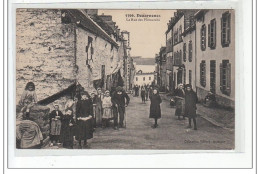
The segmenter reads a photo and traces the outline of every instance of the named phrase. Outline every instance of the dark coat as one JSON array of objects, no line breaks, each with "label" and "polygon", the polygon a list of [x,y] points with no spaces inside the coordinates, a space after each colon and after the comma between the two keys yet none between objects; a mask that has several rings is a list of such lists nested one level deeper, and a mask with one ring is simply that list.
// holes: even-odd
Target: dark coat
[{"label": "dark coat", "polygon": [[191,91],[188,92],[187,90],[185,93],[185,111],[184,115],[187,117],[192,118],[196,117],[196,104],[198,101],[198,100],[197,96],[195,92],[191,90]]},{"label": "dark coat", "polygon": [[112,97],[112,101],[113,105],[118,104],[116,105],[121,106],[125,107],[124,106],[129,104],[130,100],[130,99],[126,92],[122,92],[121,96],[120,94],[117,94],[117,92],[114,92]]},{"label": "dark coat", "polygon": [[160,103],[162,102],[161,98],[159,94],[154,95],[153,93],[150,97],[151,102],[150,107],[150,114],[149,118],[161,118],[161,112]]},{"label": "dark coat", "polygon": [[184,98],[185,94],[185,93],[184,89],[183,92],[181,89],[177,89],[175,90],[173,95],[175,96],[182,97]]},{"label": "dark coat", "polygon": [[141,92],[141,97],[145,97],[146,93],[145,89],[142,89]]},{"label": "dark coat", "polygon": [[[88,139],[93,138],[93,130],[92,119],[90,119],[86,121],[78,120],[76,120],[77,128],[77,133],[76,138],[79,140],[84,140]],[[88,100],[79,100],[76,106],[76,118],[82,117],[86,117],[93,116],[93,105],[91,100],[90,99]]]}]

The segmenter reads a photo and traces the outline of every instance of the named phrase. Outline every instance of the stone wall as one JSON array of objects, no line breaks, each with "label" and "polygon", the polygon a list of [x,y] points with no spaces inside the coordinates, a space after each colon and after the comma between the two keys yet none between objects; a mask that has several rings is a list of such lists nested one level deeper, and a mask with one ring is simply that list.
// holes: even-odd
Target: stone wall
[{"label": "stone wall", "polygon": [[16,14],[16,96],[17,96],[16,100],[17,104],[19,100],[27,82],[31,81],[35,83],[38,100],[41,100],[66,88],[75,81],[75,60],[74,56],[75,52],[74,33],[74,24],[61,24],[61,11],[52,9],[17,9]]}]

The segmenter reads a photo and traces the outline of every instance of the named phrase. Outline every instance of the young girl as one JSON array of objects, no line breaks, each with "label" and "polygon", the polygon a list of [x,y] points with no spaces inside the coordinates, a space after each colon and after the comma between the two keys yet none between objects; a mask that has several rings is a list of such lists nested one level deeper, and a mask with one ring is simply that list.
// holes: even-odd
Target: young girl
[{"label": "young girl", "polygon": [[109,120],[113,118],[112,113],[112,108],[111,110],[112,104],[111,98],[110,96],[110,92],[107,90],[105,93],[105,95],[103,99],[102,100],[103,113],[102,118],[102,127],[104,128],[108,126]]},{"label": "young girl", "polygon": [[162,101],[158,91],[159,90],[155,88],[154,90],[153,88],[153,93],[150,97],[151,102],[150,107],[150,114],[149,118],[154,118],[155,122],[153,126],[151,127],[154,128],[158,127],[157,121],[160,117],[161,119],[161,113],[160,104]]},{"label": "young girl", "polygon": [[25,110],[26,112],[26,117],[30,116],[29,115],[30,110],[33,105],[37,102],[37,96],[35,90],[35,86],[33,82],[28,82],[26,85],[25,89],[23,93],[19,102],[19,106],[23,109],[20,110]]},{"label": "young girl", "polygon": [[60,138],[61,124],[61,118],[63,115],[61,111],[59,109],[59,105],[54,105],[54,109],[55,108],[50,114],[50,138],[51,142],[50,146],[53,146],[53,143],[61,144],[59,142]]},{"label": "young girl", "polygon": [[61,118],[61,131],[60,140],[62,144],[63,142],[63,147],[66,148],[73,149],[73,127],[75,123],[73,118],[73,114],[72,110],[68,109],[65,114]]}]

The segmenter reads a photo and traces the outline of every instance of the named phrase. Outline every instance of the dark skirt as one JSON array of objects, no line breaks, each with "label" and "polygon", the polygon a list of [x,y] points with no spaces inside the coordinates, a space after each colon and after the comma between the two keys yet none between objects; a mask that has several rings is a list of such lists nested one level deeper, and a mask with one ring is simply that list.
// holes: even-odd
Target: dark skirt
[{"label": "dark skirt", "polygon": [[62,144],[63,142],[63,147],[68,148],[74,147],[73,146],[73,136],[74,136],[73,132],[74,126],[69,126],[69,123],[65,122],[62,122],[61,130],[60,141]]},{"label": "dark skirt", "polygon": [[185,113],[184,116],[190,118],[195,118],[197,116],[196,113],[196,109],[191,108],[193,109],[189,108],[186,108],[188,109],[185,109]]},{"label": "dark skirt", "polygon": [[161,110],[160,105],[151,105],[150,108],[150,113],[149,118],[154,118],[158,119],[161,118]]},{"label": "dark skirt", "polygon": [[90,119],[86,121],[80,120],[77,121],[77,132],[76,139],[79,140],[85,140],[93,138],[93,130],[92,119]]}]

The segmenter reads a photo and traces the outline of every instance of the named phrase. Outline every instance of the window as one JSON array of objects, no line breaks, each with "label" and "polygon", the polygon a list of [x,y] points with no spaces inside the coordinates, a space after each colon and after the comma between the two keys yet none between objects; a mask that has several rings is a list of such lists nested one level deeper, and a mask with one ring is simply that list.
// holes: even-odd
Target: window
[{"label": "window", "polygon": [[143,81],[145,81],[145,77],[143,77]]},{"label": "window", "polygon": [[231,28],[230,24],[231,20],[231,14],[229,12],[225,12],[227,13],[222,14],[221,23],[221,41],[222,47],[228,47],[230,43]]},{"label": "window", "polygon": [[192,62],[192,41],[189,41],[189,62]]},{"label": "window", "polygon": [[179,31],[177,27],[176,38],[177,44],[179,41]]},{"label": "window", "polygon": [[183,61],[186,62],[186,43],[184,43],[183,46]]},{"label": "window", "polygon": [[206,64],[205,60],[202,60],[200,64],[200,82],[201,86],[206,87]]},{"label": "window", "polygon": [[182,41],[182,26],[180,26],[179,29],[179,41]]},{"label": "window", "polygon": [[214,93],[217,91],[215,90],[216,88],[216,62],[215,60],[211,60],[210,63],[210,91]]},{"label": "window", "polygon": [[211,20],[209,25],[208,26],[208,47],[212,48],[210,49],[215,49],[216,47],[216,19],[212,19],[214,20]]},{"label": "window", "polygon": [[149,80],[151,80],[151,77],[149,77]]},{"label": "window", "polygon": [[206,25],[204,24],[201,28],[201,50],[204,51],[205,51],[206,47]]},{"label": "window", "polygon": [[182,50],[180,50],[179,55],[180,62],[182,59]]},{"label": "window", "polygon": [[226,95],[230,95],[231,91],[231,63],[230,65],[229,60],[223,60],[221,64],[220,65],[220,89],[222,92],[222,93]]},{"label": "window", "polygon": [[189,84],[192,84],[192,72],[193,71],[189,70]]},{"label": "window", "polygon": [[136,81],[138,81],[138,77],[136,77]]}]

